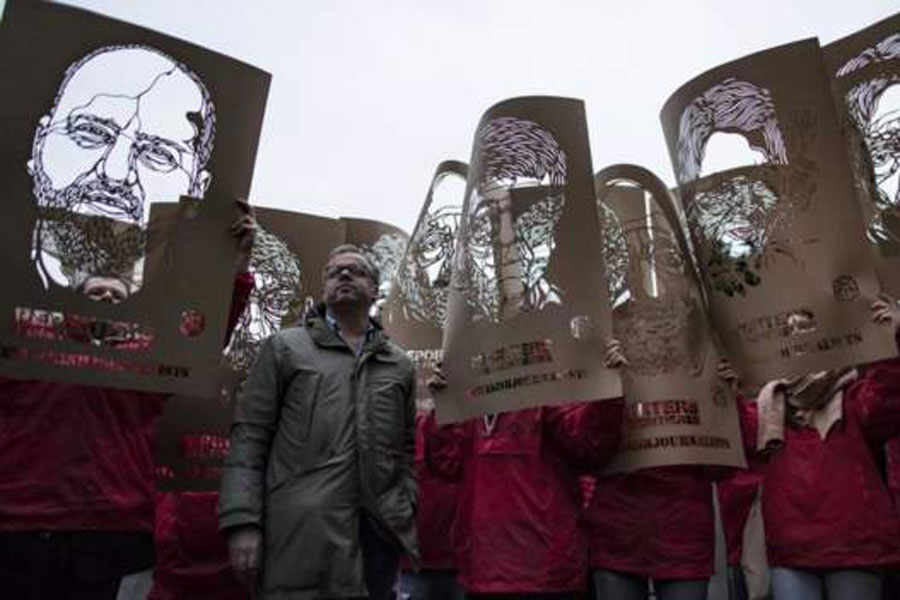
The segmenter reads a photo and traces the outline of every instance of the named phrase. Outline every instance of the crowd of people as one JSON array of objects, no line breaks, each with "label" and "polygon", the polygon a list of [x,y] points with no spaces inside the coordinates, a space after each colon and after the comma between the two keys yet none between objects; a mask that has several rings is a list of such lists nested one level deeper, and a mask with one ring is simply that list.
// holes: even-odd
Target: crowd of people
[{"label": "crowd of people", "polygon": [[[705,599],[715,566],[715,494],[725,532],[730,598],[893,598],[891,570],[900,568],[900,461],[900,362],[892,361],[771,382],[759,390],[742,390],[738,374],[724,362],[718,375],[736,390],[749,469],[686,465],[604,474],[623,437],[625,399],[584,402],[488,415],[459,423],[438,426],[430,398],[418,398],[413,364],[368,315],[379,290],[377,267],[353,245],[335,248],[323,273],[323,302],[299,324],[267,338],[250,374],[236,414],[220,494],[153,492],[153,434],[165,396],[43,381],[1,380],[0,587],[8,598],[222,598],[490,598]],[[761,514],[767,565],[748,564],[743,546],[755,514]],[[245,273],[236,275],[230,322],[243,310],[253,280]],[[900,312],[892,301],[875,302],[872,319],[897,329]],[[109,282],[86,280],[84,292],[101,301],[117,301],[116,290],[97,291]],[[613,339],[605,359],[608,367],[628,369],[628,358]],[[256,223],[244,216],[235,235],[252,238]],[[433,390],[446,385],[439,370],[430,381]]]}]

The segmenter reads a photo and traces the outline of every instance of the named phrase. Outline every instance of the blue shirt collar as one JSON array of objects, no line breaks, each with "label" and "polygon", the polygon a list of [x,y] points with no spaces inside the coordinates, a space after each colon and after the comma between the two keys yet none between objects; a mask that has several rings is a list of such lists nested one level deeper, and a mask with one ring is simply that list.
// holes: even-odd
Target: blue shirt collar
[{"label": "blue shirt collar", "polygon": [[[365,335],[360,340],[357,348],[353,348],[354,354],[358,356],[360,355],[366,343],[372,338],[375,333],[376,329],[370,319]],[[341,331],[339,322],[337,320],[332,314],[330,310],[326,308],[325,315],[326,323],[331,331],[335,333],[338,337],[341,337]]]}]

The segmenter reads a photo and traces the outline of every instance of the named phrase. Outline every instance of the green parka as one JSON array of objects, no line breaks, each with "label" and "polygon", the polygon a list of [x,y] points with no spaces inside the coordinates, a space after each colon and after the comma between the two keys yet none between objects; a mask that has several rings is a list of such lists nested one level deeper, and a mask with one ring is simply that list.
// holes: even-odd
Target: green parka
[{"label": "green parka", "polygon": [[395,537],[409,555],[417,556],[415,517],[417,490],[413,465],[415,426],[415,375],[412,363],[401,349],[389,341],[377,324],[358,356],[330,329],[322,316],[314,313],[303,327],[289,328],[272,335],[262,345],[238,403],[231,435],[231,445],[223,470],[219,508],[220,530],[255,524],[263,529],[264,548],[261,590],[263,597],[296,599],[366,595],[358,533],[360,513],[364,510],[382,534]]}]

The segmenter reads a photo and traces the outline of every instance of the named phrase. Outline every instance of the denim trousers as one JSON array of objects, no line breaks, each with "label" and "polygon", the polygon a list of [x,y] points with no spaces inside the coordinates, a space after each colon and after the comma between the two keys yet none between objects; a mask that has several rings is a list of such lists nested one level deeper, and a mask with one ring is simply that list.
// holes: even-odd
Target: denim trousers
[{"label": "denim trousers", "polygon": [[771,570],[773,600],[824,600],[827,596],[827,600],[881,600],[882,576],[879,572],[859,569],[837,570],[811,570],[776,567]]},{"label": "denim trousers", "polygon": [[[649,579],[639,575],[607,570],[596,570],[592,575],[595,593],[595,600],[646,600],[649,596]],[[705,600],[707,595],[708,579],[692,579],[688,580],[653,580],[657,600]]]}]

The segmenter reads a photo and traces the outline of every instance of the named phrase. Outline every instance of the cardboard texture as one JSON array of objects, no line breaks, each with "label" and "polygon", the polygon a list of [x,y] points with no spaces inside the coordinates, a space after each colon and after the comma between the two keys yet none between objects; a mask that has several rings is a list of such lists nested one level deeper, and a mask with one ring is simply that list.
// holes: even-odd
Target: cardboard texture
[{"label": "cardboard texture", "polygon": [[490,108],[480,121],[474,141],[454,267],[443,347],[448,388],[436,398],[438,422],[458,421],[478,415],[581,400],[595,400],[621,396],[619,375],[602,367],[602,357],[611,325],[602,261],[584,261],[584,257],[600,257],[602,244],[594,197],[590,152],[583,103],[570,98],[526,97],[504,101]]},{"label": "cardboard texture", "polygon": [[608,473],[650,467],[681,464],[745,466],[737,409],[731,392],[716,374],[720,359],[706,313],[702,292],[689,249],[678,220],[675,204],[664,184],[648,170],[632,165],[614,165],[596,173],[595,182],[604,240],[609,242],[604,255],[613,296],[613,337],[619,341],[628,364],[620,370],[627,407],[624,438],[621,449],[608,468]]},{"label": "cardboard texture", "polygon": [[[890,329],[872,324],[869,306],[881,290],[862,231],[863,225],[858,203],[852,201],[855,191],[818,41],[805,40],[757,53],[713,69],[685,84],[666,101],[661,118],[684,209],[707,295],[712,322],[745,384],[761,384],[775,378],[869,362],[896,354]],[[746,165],[709,175],[702,167],[713,160],[708,153],[710,138],[732,134],[746,143]]]},{"label": "cardboard texture", "polygon": [[850,163],[856,178],[856,189],[863,212],[867,239],[874,251],[878,273],[886,292],[896,298],[900,297],[900,172],[900,13],[826,46],[823,50],[850,157]]},{"label": "cardboard texture", "polygon": [[[248,194],[270,76],[260,70],[180,40],[73,8],[48,3],[9,0],[0,29],[0,79],[6,83],[0,102],[5,139],[0,147],[0,180],[4,182],[6,234],[0,240],[0,277],[7,287],[0,300],[0,316],[7,326],[0,329],[0,374],[19,378],[44,379],[148,391],[215,394],[218,363],[231,292],[235,241],[227,230],[235,218],[234,200]],[[199,205],[189,202],[164,227],[152,208],[159,201],[176,202],[182,197],[203,198]],[[91,301],[105,288],[122,303]]]},{"label": "cardboard texture", "polygon": [[408,236],[401,230],[388,224],[362,219],[334,219],[268,208],[256,208],[260,229],[251,255],[250,270],[255,283],[247,307],[240,317],[223,355],[220,348],[219,386],[216,393],[205,396],[176,396],[168,402],[158,429],[157,456],[157,488],[163,491],[217,491],[221,466],[229,445],[229,436],[235,405],[248,370],[252,365],[263,340],[282,328],[298,325],[307,310],[322,299],[322,273],[330,251],[339,244],[350,243],[358,245],[380,269],[383,281],[390,281],[406,247]]},{"label": "cardboard texture", "polygon": [[421,407],[433,406],[432,395],[426,384],[443,357],[442,346],[443,333],[446,322],[447,299],[450,287],[454,253],[462,210],[462,196],[454,203],[435,203],[435,189],[449,177],[468,178],[468,164],[456,161],[446,161],[437,166],[407,249],[400,262],[391,292],[382,310],[382,321],[385,329],[394,341],[406,350],[416,367],[417,383],[417,401]]}]

